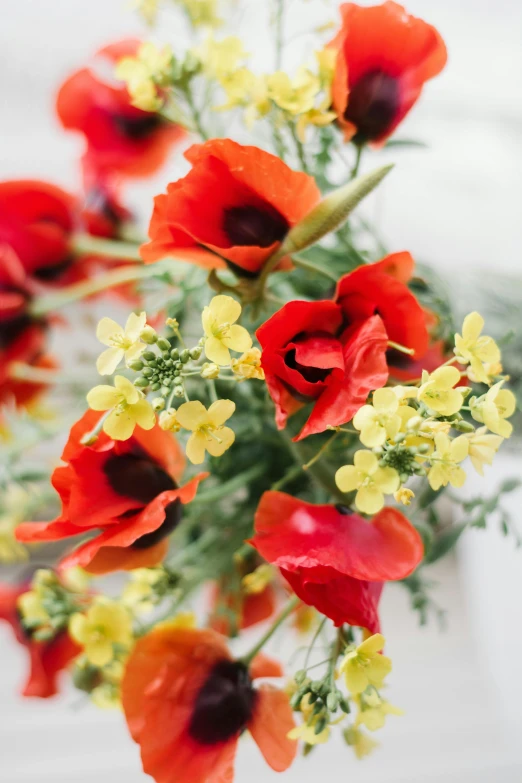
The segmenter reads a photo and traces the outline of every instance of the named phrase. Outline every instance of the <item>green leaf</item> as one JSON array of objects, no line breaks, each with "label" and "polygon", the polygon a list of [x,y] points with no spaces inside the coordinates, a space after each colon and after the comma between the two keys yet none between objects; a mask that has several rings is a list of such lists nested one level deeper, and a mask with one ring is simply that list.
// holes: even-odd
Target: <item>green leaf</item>
[{"label": "green leaf", "polygon": [[468,525],[467,521],[453,526],[439,535],[435,540],[426,558],[426,563],[434,563],[445,555],[454,548],[460,537]]},{"label": "green leaf", "polygon": [[420,140],[410,139],[392,139],[387,141],[384,148],[415,148],[428,149],[428,144]]},{"label": "green leaf", "polygon": [[505,480],[501,485],[499,490],[499,494],[502,493],[509,493],[517,489],[522,486],[522,482],[519,478],[512,477]]}]

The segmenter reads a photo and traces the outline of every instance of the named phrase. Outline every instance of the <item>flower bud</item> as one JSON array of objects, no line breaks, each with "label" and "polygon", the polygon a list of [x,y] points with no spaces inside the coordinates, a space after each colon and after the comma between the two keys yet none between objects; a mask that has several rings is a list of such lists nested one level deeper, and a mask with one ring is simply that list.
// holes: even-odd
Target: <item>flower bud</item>
[{"label": "flower bud", "polygon": [[142,354],[141,358],[148,362],[153,361],[157,358],[157,354],[151,351],[146,351]]},{"label": "flower bud", "polygon": [[202,366],[200,374],[202,378],[209,379],[216,379],[219,375],[220,369],[217,364],[207,362]]},{"label": "flower bud", "polygon": [[158,336],[156,332],[150,325],[146,325],[142,331],[141,330],[140,336],[141,340],[147,344],[151,345],[158,341]]},{"label": "flower bud", "polygon": [[200,358],[202,351],[202,347],[198,346],[191,349],[190,350],[190,358],[194,360],[198,360]]},{"label": "flower bud", "polygon": [[190,353],[188,349],[183,349],[180,354],[180,361],[184,364],[186,364],[190,359]]},{"label": "flower bud", "polygon": [[134,386],[141,388],[145,388],[149,386],[149,380],[146,378],[141,376],[137,378],[136,378],[134,382]]},{"label": "flower bud", "polygon": [[159,349],[163,352],[170,352],[171,348],[170,342],[164,338],[158,338],[157,343]]},{"label": "flower bud", "polygon": [[175,386],[173,391],[174,397],[179,398],[185,397],[184,396],[184,387],[182,386]]},{"label": "flower bud", "polygon": [[152,400],[151,404],[154,411],[159,412],[163,410],[165,406],[165,402],[163,398],[159,397]]},{"label": "flower bud", "polygon": [[138,372],[142,371],[144,367],[145,366],[143,362],[138,360],[134,360],[134,361],[129,362],[128,367],[132,370]]},{"label": "flower bud", "polygon": [[179,357],[179,349],[177,348],[173,348],[170,353],[170,355],[173,360],[177,360]]}]

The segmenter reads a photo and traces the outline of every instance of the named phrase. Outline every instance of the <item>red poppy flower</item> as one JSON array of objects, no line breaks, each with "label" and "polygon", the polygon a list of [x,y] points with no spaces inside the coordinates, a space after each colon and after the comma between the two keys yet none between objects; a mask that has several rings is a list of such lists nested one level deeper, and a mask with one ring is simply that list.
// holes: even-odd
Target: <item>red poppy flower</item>
[{"label": "red poppy flower", "polygon": [[355,143],[382,142],[388,138],[413,106],[419,97],[425,82],[439,74],[446,64],[447,56],[445,44],[436,29],[422,20],[409,15],[401,5],[389,1],[377,6],[362,7],[350,2],[341,6],[342,26],[331,45],[337,52],[332,92],[333,104],[346,140],[353,139]]},{"label": "red poppy flower", "polygon": [[342,308],[333,301],[304,302],[295,300],[284,306],[257,330],[257,336],[262,348],[262,363],[268,388],[276,407],[276,423],[279,428],[284,428],[288,417],[306,402],[314,402],[311,414],[296,440],[324,431],[328,426],[335,426],[348,422],[365,402],[370,391],[382,387],[388,378],[386,362],[387,336],[380,315],[373,315],[344,329]]},{"label": "red poppy flower", "polygon": [[423,547],[421,537],[404,515],[394,508],[385,508],[369,522],[343,506],[313,505],[281,492],[267,491],[262,497],[256,513],[254,525],[255,534],[250,542],[266,560],[279,568],[299,598],[332,619],[337,626],[346,623],[367,628],[373,633],[379,631],[378,604],[384,581],[403,579],[413,571],[423,558]]},{"label": "red poppy flower", "polygon": [[14,401],[17,406],[27,406],[43,392],[46,386],[14,379],[11,374],[12,363],[18,362],[36,367],[48,368],[57,366],[54,361],[45,351],[46,345],[46,321],[32,317],[28,308],[31,299],[24,270],[17,256],[4,246],[0,251],[0,405]]},{"label": "red poppy flower", "polygon": [[17,606],[18,597],[31,588],[27,581],[20,585],[14,585],[0,584],[0,619],[9,623],[17,641],[27,649],[29,657],[29,673],[21,692],[24,697],[50,698],[58,693],[58,676],[72,661],[82,651],[65,632],[60,632],[50,641],[39,641],[33,640],[28,632],[23,628]]},{"label": "red poppy flower", "polygon": [[249,730],[268,764],[276,771],[283,771],[291,765],[296,753],[296,742],[287,738],[287,734],[295,725],[286,693],[266,684],[254,689],[253,681],[259,677],[282,676],[279,665],[263,656],[258,656],[248,668],[241,662],[232,659],[223,637],[211,630],[179,629],[166,623],[139,640],[128,660],[122,686],[122,703],[131,735],[140,746],[143,769],[159,783],[231,783],[238,739],[245,729]]},{"label": "red poppy flower", "polygon": [[74,261],[70,246],[70,237],[74,224],[75,198],[61,189],[49,183],[29,180],[0,182],[0,245],[10,249],[20,262],[28,277],[40,282],[55,282],[68,270]]},{"label": "red poppy flower", "polygon": [[91,573],[100,574],[155,565],[163,560],[168,549],[168,537],[181,521],[183,505],[194,499],[199,482],[208,474],[199,474],[184,486],[177,486],[184,467],[184,457],[174,438],[156,426],[148,432],[136,426],[133,436],[125,442],[113,441],[103,431],[92,446],[82,445],[82,438],[94,428],[100,414],[89,410],[73,427],[62,455],[65,466],[54,470],[52,482],[62,501],[62,512],[59,518],[48,523],[31,522],[20,525],[16,533],[18,540],[29,542],[60,540],[97,530],[99,534],[81,545],[61,562],[62,568],[78,565]]},{"label": "red poppy flower", "polygon": [[[240,275],[252,277],[258,275],[266,261],[277,249],[291,227],[302,219],[320,201],[320,193],[313,178],[303,173],[293,171],[276,156],[252,146],[243,146],[228,139],[216,139],[190,148],[184,155],[193,166],[188,175],[168,186],[167,193],[156,197],[154,210],[149,229],[150,242],[141,248],[144,262],[150,263],[171,255],[208,268],[223,268],[227,265]],[[288,265],[288,258],[281,265]]]},{"label": "red poppy flower", "polygon": [[401,280],[409,273],[409,254],[393,254],[374,264],[363,265],[341,278],[338,284],[335,299],[341,308],[346,322],[352,324],[360,323],[378,314],[382,320],[389,340],[414,350],[414,358],[418,359],[426,353],[429,341],[426,314],[414,295]]},{"label": "red poppy flower", "polygon": [[211,597],[212,610],[209,623],[210,627],[217,632],[227,636],[236,634],[238,630],[243,630],[269,619],[274,613],[276,609],[276,596],[272,585],[267,585],[261,592],[246,595],[238,589],[234,590],[230,589],[225,580],[213,586]]},{"label": "red poppy flower", "polygon": [[155,172],[165,161],[173,144],[183,137],[184,131],[178,126],[164,120],[157,114],[143,111],[132,106],[125,85],[114,80],[113,71],[116,63],[121,57],[135,55],[141,43],[135,39],[127,39],[105,47],[98,51],[92,67],[84,67],[72,74],[62,85],[57,96],[57,114],[64,128],[82,133],[86,142],[86,149],[83,159],[87,181],[104,181],[115,176],[134,177],[145,177]]}]

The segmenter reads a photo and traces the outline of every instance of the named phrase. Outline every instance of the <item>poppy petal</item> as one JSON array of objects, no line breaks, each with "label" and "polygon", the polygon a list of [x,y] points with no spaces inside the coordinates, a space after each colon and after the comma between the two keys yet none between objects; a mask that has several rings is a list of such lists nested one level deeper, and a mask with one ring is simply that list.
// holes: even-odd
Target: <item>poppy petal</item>
[{"label": "poppy petal", "polygon": [[282,691],[265,684],[259,688],[253,716],[248,726],[250,732],[269,766],[277,772],[281,772],[289,768],[295,758],[297,751],[297,741],[288,738],[288,733],[296,726],[289,700],[288,695]]}]

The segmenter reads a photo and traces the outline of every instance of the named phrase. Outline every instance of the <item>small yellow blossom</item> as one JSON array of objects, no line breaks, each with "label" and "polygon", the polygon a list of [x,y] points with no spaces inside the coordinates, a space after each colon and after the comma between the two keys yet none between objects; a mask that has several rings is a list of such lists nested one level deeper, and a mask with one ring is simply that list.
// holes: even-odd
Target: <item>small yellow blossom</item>
[{"label": "small yellow blossom", "polygon": [[479,475],[484,476],[483,465],[492,465],[495,454],[498,450],[504,438],[497,435],[489,434],[486,427],[482,427],[471,433],[466,436],[469,441],[469,456],[473,466]]},{"label": "small yellow blossom", "polygon": [[19,596],[17,606],[24,621],[31,625],[44,625],[48,623],[50,619],[49,615],[42,603],[41,597],[37,591],[31,590]]},{"label": "small yellow blossom", "polygon": [[394,493],[394,498],[397,502],[407,506],[411,505],[411,501],[415,496],[414,492],[410,489],[402,486],[399,490]]},{"label": "small yellow blossom", "polygon": [[254,347],[247,351],[238,358],[231,361],[231,368],[234,374],[238,376],[238,380],[253,379],[265,380],[265,374],[261,364],[261,351]]},{"label": "small yellow blossom", "polygon": [[459,465],[468,455],[469,451],[469,442],[466,436],[462,435],[451,441],[445,433],[440,433],[435,436],[435,450],[430,456],[431,467],[428,474],[428,481],[433,490],[437,490],[441,487],[449,484],[456,488],[463,486],[467,475]]},{"label": "small yellow blossom", "polygon": [[218,378],[220,373],[220,369],[218,365],[214,363],[209,363],[207,362],[202,365],[200,373],[201,377],[205,379],[214,379]]},{"label": "small yellow blossom", "polygon": [[279,71],[268,77],[268,95],[277,106],[292,115],[299,115],[309,111],[314,108],[315,99],[321,89],[320,79],[307,69],[301,67],[293,81],[285,72]]},{"label": "small yellow blossom", "polygon": [[191,22],[194,27],[205,27],[214,28],[218,27],[222,24],[222,20],[217,16],[217,0],[175,0],[187,13]]},{"label": "small yellow blossom", "polygon": [[387,714],[400,716],[404,714],[403,710],[398,708],[381,698],[375,690],[369,689],[368,691],[355,697],[354,700],[358,708],[358,712],[354,727],[359,727],[362,723],[369,731],[375,731],[384,727]]},{"label": "small yellow blossom", "polygon": [[509,390],[501,388],[504,381],[500,381],[491,387],[486,394],[478,398],[472,398],[470,401],[470,408],[472,417],[477,421],[484,424],[493,433],[507,439],[510,437],[513,431],[513,426],[506,419],[513,415],[516,409],[516,399],[514,394]]},{"label": "small yellow blossom", "polygon": [[173,54],[169,46],[163,46],[161,49],[151,42],[145,42],[140,47],[135,57],[128,56],[120,59],[116,67],[115,74],[117,78],[125,82],[133,105],[145,111],[156,112],[163,104],[163,100],[158,93],[157,85],[167,85],[170,77]]},{"label": "small yellow blossom", "polygon": [[27,518],[26,513],[30,505],[30,498],[27,492],[17,484],[10,484],[2,494],[0,501],[0,563],[7,564],[19,563],[28,560],[28,551],[25,546],[16,540],[15,533],[17,526]]},{"label": "small yellow blossom", "polygon": [[243,592],[247,595],[261,594],[273,580],[274,576],[274,571],[271,565],[266,564],[262,564],[252,572],[244,576],[242,580],[242,584]]},{"label": "small yellow blossom", "polygon": [[344,737],[347,744],[352,747],[357,758],[360,760],[370,754],[379,744],[370,737],[368,736],[358,728],[352,726],[344,731]]},{"label": "small yellow blossom", "polygon": [[460,373],[458,369],[452,366],[438,368],[430,375],[423,373],[422,383],[418,392],[418,399],[426,405],[431,410],[441,415],[450,416],[459,411],[463,404],[464,397],[462,392],[454,388],[460,380]]},{"label": "small yellow blossom", "polygon": [[235,403],[229,400],[218,400],[212,404],[208,410],[201,402],[197,401],[188,402],[181,405],[177,412],[178,420],[182,427],[193,432],[187,443],[186,452],[188,457],[193,464],[201,464],[204,459],[206,450],[212,456],[216,457],[220,456],[233,444],[235,437],[233,430],[222,425],[233,415],[235,408]]},{"label": "small yellow blossom", "polygon": [[[387,440],[393,440],[399,432],[401,427],[401,418],[397,413],[399,406],[399,399],[391,388],[377,389],[373,394],[372,404],[365,405],[358,410],[353,420],[353,426],[360,431],[360,440],[365,446],[372,448],[382,445]],[[412,408],[412,415],[416,414]]]},{"label": "small yellow blossom", "polygon": [[[487,383],[490,385],[501,377],[503,373],[503,368],[502,364],[499,360],[498,362],[483,362],[483,369],[488,379]],[[484,382],[476,376],[471,365],[468,368],[468,377],[472,382],[477,383]],[[503,380],[510,379],[506,375]]]},{"label": "small yellow blossom", "polygon": [[368,514],[374,514],[381,510],[384,504],[384,494],[391,494],[399,488],[400,480],[399,475],[396,470],[390,467],[379,467],[377,456],[370,451],[360,450],[354,454],[354,465],[349,465],[339,468],[335,477],[336,484],[342,492],[348,492],[356,490],[355,505],[361,511]]},{"label": "small yellow blossom", "polygon": [[96,333],[97,339],[109,348],[98,357],[96,364],[98,372],[102,375],[112,375],[122,360],[125,359],[127,363],[138,358],[146,347],[140,340],[140,335],[146,324],[146,312],[139,314],[130,313],[124,328],[110,318],[105,317],[100,320]]},{"label": "small yellow blossom", "polygon": [[63,570],[60,574],[60,579],[66,589],[72,592],[83,593],[88,591],[91,578],[91,575],[79,566],[74,566]]},{"label": "small yellow blossom", "polygon": [[248,57],[248,53],[244,50],[242,41],[238,37],[230,36],[220,41],[216,41],[213,37],[209,37],[201,47],[196,52],[202,63],[204,74],[221,82],[239,69],[239,65]]},{"label": "small yellow blossom", "polygon": [[114,645],[129,647],[132,641],[132,624],[129,612],[123,605],[105,598],[97,598],[86,614],[76,613],[69,620],[69,631],[71,636],[84,650],[85,656],[90,663],[96,666],[104,666],[113,660],[115,652]]},{"label": "small yellow blossom", "polygon": [[484,320],[478,312],[472,312],[465,317],[462,329],[462,335],[456,334],[454,351],[459,361],[464,364],[470,364],[474,377],[484,383],[489,384],[488,372],[485,364],[499,363],[501,356],[500,350],[493,338],[481,334],[484,324]]},{"label": "small yellow blossom", "polygon": [[330,111],[326,111],[320,108],[313,108],[299,116],[296,127],[299,140],[304,143],[306,140],[306,131],[309,125],[316,127],[324,127],[330,124],[336,119],[337,115],[335,112]]},{"label": "small yellow blossom", "polygon": [[125,670],[124,661],[120,660],[113,660],[105,666],[99,674],[104,680],[90,692],[90,697],[95,706],[101,709],[108,710],[121,709],[121,683]]},{"label": "small yellow blossom", "polygon": [[314,53],[318,64],[318,75],[322,87],[327,90],[327,96],[325,100],[325,108],[329,107],[331,103],[330,89],[334,77],[337,55],[337,51],[332,47],[326,47],[321,50]]},{"label": "small yellow blossom", "polygon": [[316,610],[312,607],[307,606],[304,604],[300,604],[295,612],[294,621],[295,626],[298,632],[302,634],[308,634],[311,630],[317,615]]},{"label": "small yellow blossom", "polygon": [[101,385],[94,388],[87,394],[87,401],[91,409],[98,411],[111,411],[103,423],[103,429],[109,437],[118,440],[128,440],[132,435],[137,424],[147,431],[155,426],[156,418],[152,407],[142,394],[129,380],[122,376],[116,376],[114,380],[114,387],[106,385]]},{"label": "small yellow blossom", "polygon": [[301,701],[300,706],[300,710],[303,716],[303,724],[292,729],[286,736],[290,739],[294,739],[302,741],[309,745],[323,744],[328,740],[330,733],[330,729],[328,725],[320,732],[316,734],[315,730],[320,717],[319,715],[313,715],[313,710],[314,706],[309,700],[310,694],[306,694]]},{"label": "small yellow blossom", "polygon": [[159,416],[159,425],[161,429],[165,431],[176,432],[180,430],[181,426],[177,418],[177,412],[175,408],[170,408],[165,411],[162,411]]},{"label": "small yellow blossom", "polygon": [[208,306],[204,308],[202,315],[202,322],[205,335],[205,354],[210,361],[220,366],[230,365],[231,361],[230,350],[243,353],[252,347],[252,340],[247,330],[235,323],[241,315],[241,305],[230,296],[218,295],[213,298]]},{"label": "small yellow blossom", "polygon": [[370,685],[380,689],[386,676],[391,672],[392,662],[390,658],[379,653],[384,648],[385,640],[381,634],[374,634],[364,641],[357,647],[348,651],[342,661],[340,669],[344,674],[347,689],[353,696],[362,693]]}]

